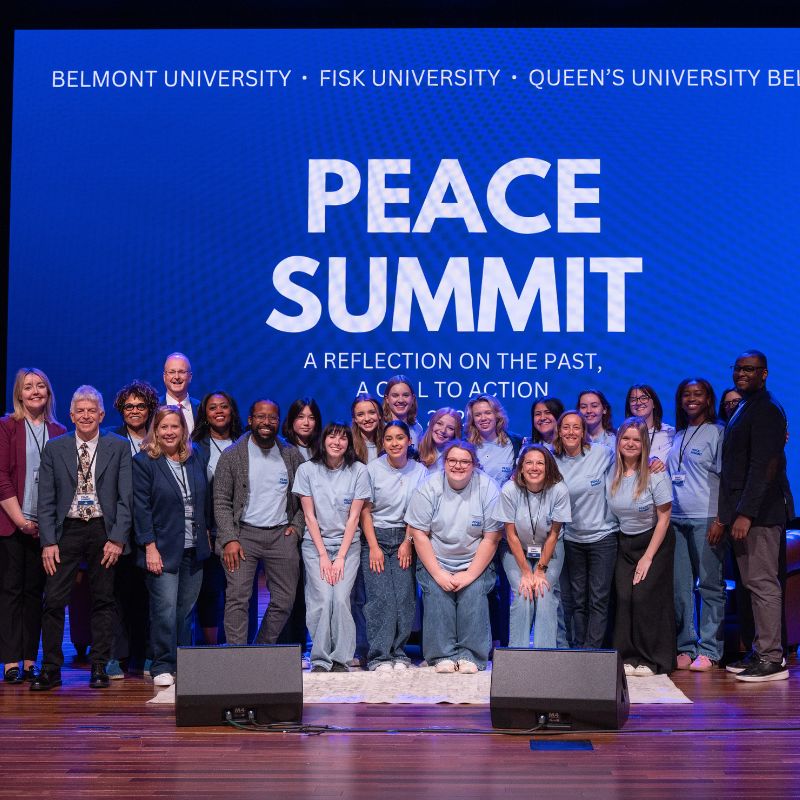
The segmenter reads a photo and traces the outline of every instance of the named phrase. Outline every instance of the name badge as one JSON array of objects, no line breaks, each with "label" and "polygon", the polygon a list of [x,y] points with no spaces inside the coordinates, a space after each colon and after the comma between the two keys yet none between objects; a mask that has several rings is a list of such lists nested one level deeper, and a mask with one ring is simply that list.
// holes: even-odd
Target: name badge
[{"label": "name badge", "polygon": [[185,505],[185,519],[194,519],[194,506],[192,502],[187,502],[183,505]]},{"label": "name badge", "polygon": [[672,475],[672,481],[673,485],[677,486],[681,486],[684,484],[686,476],[685,473],[680,472]]},{"label": "name badge", "polygon": [[531,559],[540,559],[542,552],[542,546],[532,545],[527,548],[527,557]]},{"label": "name badge", "polygon": [[96,501],[94,494],[79,494],[77,497],[77,507],[84,507],[94,505]]}]

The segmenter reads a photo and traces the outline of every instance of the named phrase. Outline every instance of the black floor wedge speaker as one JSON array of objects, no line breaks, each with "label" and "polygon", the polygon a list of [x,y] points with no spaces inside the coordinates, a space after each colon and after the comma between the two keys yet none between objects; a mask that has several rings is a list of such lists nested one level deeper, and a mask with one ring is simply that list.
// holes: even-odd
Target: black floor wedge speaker
[{"label": "black floor wedge speaker", "polygon": [[252,645],[235,646],[181,647],[177,651],[176,726],[213,726],[226,724],[227,715],[237,722],[255,721],[260,724],[275,722],[302,722],[303,688],[301,650],[300,645]]},{"label": "black floor wedge speaker", "polygon": [[568,726],[575,730],[598,729],[620,729],[629,716],[629,694],[622,660],[617,652],[612,650],[576,650],[496,648],[493,659],[490,696],[491,719],[493,727],[503,729],[529,729],[540,725],[544,727]]}]

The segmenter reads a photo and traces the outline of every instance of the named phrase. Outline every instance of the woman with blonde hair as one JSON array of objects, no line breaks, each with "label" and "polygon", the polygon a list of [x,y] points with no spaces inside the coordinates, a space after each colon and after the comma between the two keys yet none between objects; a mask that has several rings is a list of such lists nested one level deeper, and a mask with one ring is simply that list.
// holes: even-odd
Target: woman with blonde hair
[{"label": "woman with blonde hair", "polygon": [[4,665],[4,682],[18,683],[37,678],[35,663],[38,651],[41,628],[42,597],[45,581],[37,523],[38,475],[41,455],[47,441],[64,433],[66,428],[55,420],[55,402],[50,382],[44,372],[35,368],[22,368],[17,371],[12,391],[14,413],[5,415],[0,421],[0,658]]},{"label": "woman with blonde hair", "polygon": [[616,596],[616,613],[614,635],[614,646],[623,658],[626,675],[643,677],[672,672],[676,666],[676,641],[673,596],[673,565],[675,549],[675,535],[670,525],[672,490],[667,472],[652,473],[649,467],[649,439],[647,423],[641,418],[633,417],[625,420],[617,431],[616,463],[607,480],[608,506],[620,530],[615,576]]},{"label": "woman with blonde hair", "polygon": [[211,525],[210,496],[205,462],[189,439],[189,431],[180,406],[164,405],[157,409],[140,451],[133,459],[134,529],[138,549],[137,564],[147,570],[146,582],[150,597],[150,647],[152,654],[151,674],[157,687],[173,685],[176,668],[177,647],[191,644],[192,613],[202,585],[203,561],[210,556],[209,529]]},{"label": "woman with blonde hair", "polygon": [[508,414],[495,396],[480,394],[470,399],[466,405],[465,414],[466,438],[476,447],[481,468],[501,486],[510,478],[511,474],[522,444],[522,436],[508,430]]},{"label": "woman with blonde hair", "polygon": [[426,466],[431,473],[442,470],[442,454],[445,447],[450,441],[461,438],[462,430],[462,424],[459,412],[451,407],[444,407],[437,410],[431,417],[426,431],[419,443],[419,461]]}]

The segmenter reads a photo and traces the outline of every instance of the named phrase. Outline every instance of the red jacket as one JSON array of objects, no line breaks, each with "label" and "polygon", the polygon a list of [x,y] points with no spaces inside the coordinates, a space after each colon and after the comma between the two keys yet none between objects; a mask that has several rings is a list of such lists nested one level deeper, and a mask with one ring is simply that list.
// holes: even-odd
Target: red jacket
[{"label": "red jacket", "polygon": [[[26,467],[26,440],[24,420],[15,420],[10,414],[0,418],[0,501],[16,496],[21,506],[24,498]],[[0,506],[0,536],[10,536],[17,528],[5,511]],[[47,423],[48,440],[64,434],[67,429],[58,422]]]}]

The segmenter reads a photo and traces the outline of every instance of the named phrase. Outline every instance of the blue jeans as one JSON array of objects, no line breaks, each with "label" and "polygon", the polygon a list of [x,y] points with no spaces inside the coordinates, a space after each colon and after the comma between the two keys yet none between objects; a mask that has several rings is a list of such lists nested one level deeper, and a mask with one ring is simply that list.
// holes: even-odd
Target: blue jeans
[{"label": "blue jeans", "polygon": [[192,642],[191,630],[192,613],[201,588],[203,576],[203,562],[197,560],[195,548],[186,548],[177,573],[162,572],[159,576],[147,571],[145,578],[150,600],[150,646],[152,653],[151,676],[156,676],[163,673],[174,673],[176,669],[177,646],[189,646]]},{"label": "blue jeans", "polygon": [[[534,629],[533,644],[534,648],[557,648],[557,642],[559,595],[557,589],[564,558],[564,548],[562,540],[558,540],[553,554],[548,563],[546,577],[552,588],[542,596],[530,601],[518,592],[521,575],[521,571],[512,553],[504,548],[503,565],[509,580],[513,597],[510,609],[510,628],[509,647],[529,647],[532,624]],[[531,568],[535,568],[536,560],[528,560]]]},{"label": "blue jeans", "polygon": [[369,651],[367,667],[372,670],[381,663],[400,661],[410,663],[404,649],[411,632],[416,608],[416,596],[413,564],[407,569],[401,569],[397,555],[398,549],[405,539],[406,527],[388,529],[375,528],[376,539],[384,555],[384,569],[382,573],[371,572],[369,564],[369,548],[364,542],[361,551],[361,571],[366,592],[366,602],[364,610]]},{"label": "blue jeans", "polygon": [[491,563],[481,575],[467,587],[454,592],[443,591],[420,561],[417,565],[417,578],[423,594],[424,607],[423,654],[428,664],[433,665],[442,660],[467,660],[476,664],[481,671],[486,668],[491,645],[491,635],[487,595],[495,587],[495,569]]},{"label": "blue jeans", "polygon": [[[723,577],[724,541],[712,547],[705,536],[714,518],[672,519],[676,540],[674,571],[674,598],[677,633],[677,652],[687,654],[694,658],[701,654],[716,662],[721,660],[724,648],[723,626],[725,609],[725,585]],[[701,602],[698,625],[695,625],[695,599],[694,592],[696,583]]]},{"label": "blue jeans", "polygon": [[[305,569],[306,625],[312,639],[311,660],[312,666],[321,666],[330,671],[333,663],[346,664],[353,657],[356,644],[356,629],[351,610],[350,598],[360,563],[361,542],[355,539],[346,553],[343,577],[338,583],[332,586],[321,578],[319,554],[310,536],[305,536],[301,548]],[[338,551],[338,547],[328,548],[328,555],[332,560]]]},{"label": "blue jeans", "polygon": [[596,542],[584,543],[565,541],[566,562],[569,571],[571,591],[574,604],[573,621],[574,648],[602,648],[607,627],[609,604],[617,556],[617,534],[613,533]]}]

